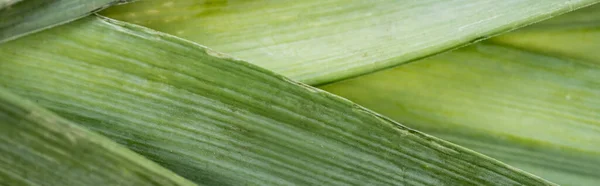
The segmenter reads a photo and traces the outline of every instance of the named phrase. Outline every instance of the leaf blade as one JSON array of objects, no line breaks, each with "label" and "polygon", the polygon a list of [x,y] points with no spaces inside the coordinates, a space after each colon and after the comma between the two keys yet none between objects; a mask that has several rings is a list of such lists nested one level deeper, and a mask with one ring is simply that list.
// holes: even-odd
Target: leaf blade
[{"label": "leaf blade", "polygon": [[600,64],[600,55],[597,51],[600,46],[600,5],[595,5],[547,21],[540,24],[533,25],[520,30],[496,37],[491,39],[490,42],[501,44],[554,56],[560,56],[579,59],[593,63]]},{"label": "leaf blade", "polygon": [[417,129],[481,152],[560,184],[571,185],[593,185],[597,183],[600,151],[596,146],[600,142],[599,133],[600,119],[596,113],[600,112],[598,92],[600,73],[600,66],[585,61],[542,55],[505,46],[483,43],[408,64],[392,69],[357,78],[320,87],[325,90],[349,99]]},{"label": "leaf blade", "polygon": [[38,31],[71,21],[85,16],[91,13],[102,9],[113,4],[120,2],[120,0],[59,0],[55,1],[35,0],[22,1],[20,0],[9,0],[5,2],[0,2],[0,43],[1,43]]},{"label": "leaf blade", "polygon": [[[481,184],[501,184],[553,185],[544,180],[468,150],[405,127],[348,101],[244,62],[230,59],[203,47],[174,37],[122,22],[94,17],[84,19],[0,45],[0,53],[6,57],[0,64],[0,83],[23,96],[39,100],[40,104],[68,118],[103,134],[191,180],[208,184],[236,184],[243,183],[265,185],[302,184],[397,184],[419,185],[449,183],[472,185]],[[53,45],[33,46],[37,40],[45,40]]]},{"label": "leaf blade", "polygon": [[0,150],[0,179],[3,184],[14,185],[185,185],[189,186],[196,185],[169,171],[100,135],[93,133],[46,110],[5,90],[0,88]]},{"label": "leaf blade", "polygon": [[282,74],[293,79],[312,85],[325,83],[356,76],[387,68],[474,42],[582,7],[598,2],[594,0],[567,1],[563,0],[539,1],[535,0],[499,1],[368,1],[347,1],[343,0],[325,1],[262,1],[227,2],[223,1],[142,1],[123,6],[114,7],[104,12],[107,16],[145,26],[191,40]]}]

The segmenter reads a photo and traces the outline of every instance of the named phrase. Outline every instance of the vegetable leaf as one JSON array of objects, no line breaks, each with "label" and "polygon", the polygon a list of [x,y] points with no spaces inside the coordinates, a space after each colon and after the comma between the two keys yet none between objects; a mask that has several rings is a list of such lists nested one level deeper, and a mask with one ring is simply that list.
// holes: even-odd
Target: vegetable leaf
[{"label": "vegetable leaf", "polygon": [[491,42],[502,44],[555,56],[561,56],[580,59],[593,63],[600,64],[600,52],[598,52],[600,48],[600,5],[597,5],[586,8],[537,24],[518,31],[507,34],[491,39]]},{"label": "vegetable leaf", "polygon": [[[474,152],[408,128],[341,98],[297,82],[245,62],[232,59],[193,43],[127,23],[92,16],[81,20],[30,35],[0,45],[0,85],[18,94],[34,100],[64,117],[81,124],[118,142],[191,180],[211,185],[219,184],[282,185],[294,184],[331,185],[349,184],[368,185],[411,185],[553,185],[551,183]],[[41,45],[37,43],[41,40],[46,42]]]},{"label": "vegetable leaf", "polygon": [[600,182],[600,121],[600,66],[594,63],[562,57],[548,56],[503,46],[486,43],[465,48],[397,67],[392,69],[320,87],[325,90],[349,99],[413,128],[470,148],[557,183],[568,185],[594,185]]},{"label": "vegetable leaf", "polygon": [[4,185],[126,185],[196,185],[163,168],[153,162],[102,136],[89,131],[46,110],[3,89],[0,89],[0,182]]},{"label": "vegetable leaf", "polygon": [[5,0],[0,3],[0,43],[17,38],[21,36],[71,21],[88,15],[92,12],[100,10],[113,4],[126,1],[124,0],[38,0],[28,0],[24,1],[18,0]]},{"label": "vegetable leaf", "polygon": [[388,0],[367,1],[357,0],[306,0],[302,1],[284,0],[228,1],[216,0],[199,1],[191,0],[179,0],[177,1],[140,1],[121,6],[112,7],[101,13],[113,18],[145,26],[193,41],[282,74],[292,79],[313,85],[326,83],[391,67],[474,42],[582,7],[598,2],[598,0],[452,0],[445,1],[433,0],[406,1]]}]

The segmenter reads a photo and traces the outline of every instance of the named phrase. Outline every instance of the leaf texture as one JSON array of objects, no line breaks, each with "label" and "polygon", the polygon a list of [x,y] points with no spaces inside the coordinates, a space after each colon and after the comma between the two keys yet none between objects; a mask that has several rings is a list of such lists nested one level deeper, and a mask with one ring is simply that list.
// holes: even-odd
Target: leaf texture
[{"label": "leaf texture", "polygon": [[386,0],[367,1],[357,0],[306,0],[302,1],[286,0],[225,1],[219,0],[189,1],[141,1],[111,8],[101,13],[113,18],[145,26],[193,41],[282,74],[292,79],[313,85],[326,83],[391,67],[474,42],[598,2],[598,0],[452,0],[445,1],[433,0],[408,1]]},{"label": "leaf texture", "polygon": [[418,130],[464,146],[490,156],[559,184],[570,185],[596,185],[600,180],[600,114],[600,66],[596,63],[561,57],[547,56],[510,47],[486,43],[479,44],[369,75],[320,87],[325,90],[346,98]]},{"label": "leaf texture", "polygon": [[0,3],[0,43],[17,38],[21,36],[71,21],[88,15],[92,12],[97,11],[119,2],[123,2],[126,0],[24,0],[2,0]]},{"label": "leaf texture", "polygon": [[487,185],[553,185],[551,183],[474,152],[405,127],[344,99],[297,82],[242,61],[232,59],[193,43],[130,24],[93,16],[72,23],[34,34],[0,45],[0,85],[33,100],[66,118],[81,124],[118,142],[191,180],[212,185]]},{"label": "leaf texture", "polygon": [[89,131],[50,112],[3,89],[0,89],[0,185],[59,185],[63,186],[76,185],[182,185],[196,185],[163,168],[151,161],[104,137]]},{"label": "leaf texture", "polygon": [[559,56],[579,59],[593,63],[600,64],[600,34],[600,5],[595,5],[543,22],[540,24],[533,25],[524,29],[491,39],[491,42],[502,44],[555,56]]}]

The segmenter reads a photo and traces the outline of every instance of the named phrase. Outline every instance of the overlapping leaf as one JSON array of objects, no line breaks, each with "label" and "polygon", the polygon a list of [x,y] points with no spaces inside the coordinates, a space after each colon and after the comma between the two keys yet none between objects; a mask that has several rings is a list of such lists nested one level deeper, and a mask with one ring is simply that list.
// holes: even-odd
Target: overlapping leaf
[{"label": "overlapping leaf", "polygon": [[478,44],[472,46],[427,59],[400,66],[396,68],[321,87],[325,90],[349,99],[416,129],[470,148],[537,175],[560,184],[571,185],[596,185],[600,181],[600,114],[600,66],[595,63],[562,57],[548,56],[509,47],[489,44]]},{"label": "overlapping leaf", "polygon": [[[292,184],[335,185],[348,184],[371,185],[438,185],[442,184],[461,185],[546,185],[551,183],[460,147],[407,128],[348,101],[311,87],[293,81],[247,63],[231,59],[195,44],[129,24],[95,17],[85,19],[24,37],[0,45],[0,85],[31,99],[65,117],[101,133],[187,178],[200,183],[215,184],[287,185]],[[44,45],[36,44],[40,41],[45,41]]]},{"label": "overlapping leaf", "polygon": [[197,1],[193,0],[181,1],[141,1],[123,6],[114,7],[103,13],[107,16],[145,26],[191,40],[282,74],[293,79],[310,84],[320,84],[371,72],[403,63],[476,41],[597,2],[597,0],[471,0],[467,1],[461,0],[442,1],[436,0],[403,1],[389,0],[364,1],[360,0],[306,0],[302,1],[284,0],[229,1],[215,0]]},{"label": "overlapping leaf", "polygon": [[594,185],[599,182],[600,145],[600,114],[600,58],[597,51],[600,47],[600,31],[599,6],[593,6],[528,27],[521,30],[491,39],[492,43],[499,43],[506,46],[483,45],[462,49],[387,71],[323,87],[327,90],[350,99],[410,126],[468,147],[553,181],[567,185]]},{"label": "overlapping leaf", "polygon": [[34,32],[83,17],[94,11],[100,10],[118,2],[123,2],[126,0],[25,0],[2,0],[0,3],[0,43]]},{"label": "overlapping leaf", "polygon": [[491,39],[492,42],[508,45],[550,55],[562,56],[580,59],[593,63],[600,64],[600,34],[600,5],[596,5],[591,7],[583,9],[531,26],[519,31],[504,35]]},{"label": "overlapping leaf", "polygon": [[0,185],[59,185],[63,186],[76,185],[158,185],[195,185],[170,171],[98,134],[93,133],[54,114],[34,104],[8,92],[0,88]]}]

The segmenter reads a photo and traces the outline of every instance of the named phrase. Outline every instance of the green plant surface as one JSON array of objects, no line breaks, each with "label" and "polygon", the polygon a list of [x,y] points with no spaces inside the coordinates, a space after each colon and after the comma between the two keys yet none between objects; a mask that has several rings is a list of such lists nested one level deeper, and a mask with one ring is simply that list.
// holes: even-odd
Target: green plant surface
[{"label": "green plant surface", "polygon": [[595,5],[588,8],[583,9],[537,24],[518,31],[492,38],[491,42],[512,46],[550,55],[557,55],[580,59],[600,65],[600,5]]},{"label": "green plant surface", "polygon": [[21,0],[0,0],[0,9],[2,9],[6,7],[9,7],[17,3],[18,2],[23,1]]},{"label": "green plant surface", "polygon": [[450,141],[490,156],[559,184],[570,185],[595,185],[600,182],[600,108],[600,66],[594,63],[558,56],[550,56],[505,46],[484,43],[471,46],[430,58],[399,66],[395,68],[320,87],[325,90],[353,101],[412,128]]},{"label": "green plant surface", "polygon": [[71,23],[26,36],[0,45],[0,85],[45,107],[72,121],[79,123],[120,143],[190,180],[211,185],[475,185],[554,185],[547,181],[461,147],[408,128],[344,99],[276,74],[248,63],[230,58],[196,44],[134,25],[109,19],[92,16]]},{"label": "green plant surface", "polygon": [[21,36],[71,21],[88,15],[92,12],[97,11],[119,2],[125,2],[125,0],[25,0],[0,0],[0,43],[17,38]]},{"label": "green plant surface", "polygon": [[78,185],[196,185],[170,171],[163,168],[151,161],[104,137],[89,131],[46,110],[5,90],[0,88],[0,185],[9,185],[13,186],[26,185],[59,185],[63,186]]},{"label": "green plant surface", "polygon": [[597,27],[600,26],[600,5],[596,4],[596,5],[589,6],[575,11],[540,22],[520,29],[517,31],[511,32],[506,35],[509,35],[522,31],[531,30],[546,30],[565,29]]},{"label": "green plant surface", "polygon": [[598,2],[597,0],[451,0],[447,1],[431,0],[408,1],[386,0],[365,1],[359,0],[257,0],[249,1],[197,0],[161,1],[136,1],[123,6],[112,7],[101,13],[113,18],[138,24],[193,41],[282,74],[292,79],[313,85],[326,83],[387,68],[481,40],[511,30]]}]

